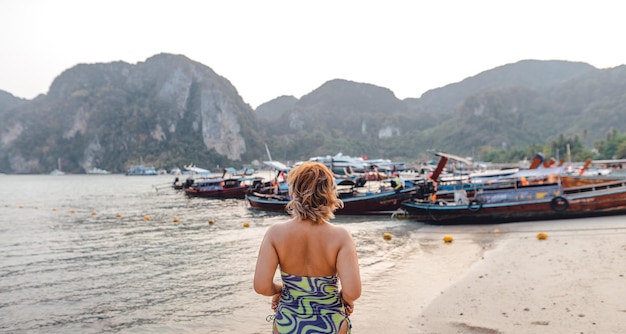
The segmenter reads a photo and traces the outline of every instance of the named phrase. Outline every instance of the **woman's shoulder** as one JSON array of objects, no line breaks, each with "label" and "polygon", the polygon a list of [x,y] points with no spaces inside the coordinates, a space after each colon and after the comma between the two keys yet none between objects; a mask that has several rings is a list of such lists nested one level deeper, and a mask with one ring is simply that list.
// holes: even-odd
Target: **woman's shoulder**
[{"label": "woman's shoulder", "polygon": [[344,226],[335,224],[334,223],[328,222],[327,225],[331,228],[337,230],[335,231],[339,231],[342,230],[347,231],[347,230]]},{"label": "woman's shoulder", "polygon": [[328,223],[328,228],[332,231],[333,235],[343,238],[351,237],[351,235],[347,228],[344,227],[344,226],[332,224],[333,223]]},{"label": "woman's shoulder", "polygon": [[269,227],[266,233],[267,234],[273,234],[284,233],[284,232],[289,230],[289,229],[293,228],[293,221],[291,220],[287,220],[289,221],[284,221],[275,223],[270,226]]}]

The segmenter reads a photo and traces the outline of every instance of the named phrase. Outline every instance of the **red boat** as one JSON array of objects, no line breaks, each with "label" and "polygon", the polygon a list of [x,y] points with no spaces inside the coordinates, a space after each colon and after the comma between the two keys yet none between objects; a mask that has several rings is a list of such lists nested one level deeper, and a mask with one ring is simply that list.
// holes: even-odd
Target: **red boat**
[{"label": "red boat", "polygon": [[249,188],[250,189],[255,182],[259,182],[263,178],[255,177],[243,177],[239,178],[208,178],[197,180],[190,186],[184,189],[186,195],[192,197],[219,198],[233,198],[244,199]]}]

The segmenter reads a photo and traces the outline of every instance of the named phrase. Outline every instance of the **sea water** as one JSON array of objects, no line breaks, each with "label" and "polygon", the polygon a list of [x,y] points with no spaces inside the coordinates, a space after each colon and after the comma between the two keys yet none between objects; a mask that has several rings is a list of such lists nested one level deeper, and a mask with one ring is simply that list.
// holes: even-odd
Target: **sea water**
[{"label": "sea water", "polygon": [[[270,298],[255,294],[252,284],[258,249],[267,227],[288,218],[286,214],[268,213],[251,209],[245,200],[190,198],[170,187],[175,176],[73,175],[0,175],[0,333],[270,333],[271,325],[265,318],[271,314]],[[390,270],[420,249],[412,235],[423,226],[419,223],[396,220],[389,216],[339,216],[332,222],[347,228],[353,235],[357,248],[365,294],[373,295],[393,280]],[[396,305],[385,305],[384,297],[377,305],[356,304],[355,319],[376,319]],[[367,334],[367,328],[355,321],[354,329]],[[408,321],[416,314],[405,314],[400,319]],[[384,233],[393,234],[393,240],[385,240]]]}]

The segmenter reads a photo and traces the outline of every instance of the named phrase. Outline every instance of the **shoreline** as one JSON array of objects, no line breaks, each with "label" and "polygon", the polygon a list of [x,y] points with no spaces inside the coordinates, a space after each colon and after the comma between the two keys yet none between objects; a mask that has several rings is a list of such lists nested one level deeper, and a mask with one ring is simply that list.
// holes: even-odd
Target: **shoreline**
[{"label": "shoreline", "polygon": [[413,232],[411,238],[412,244],[409,248],[410,255],[396,263],[394,267],[389,268],[374,281],[364,281],[362,296],[355,305],[355,311],[351,317],[354,332],[375,334],[388,332],[399,333],[416,333],[420,327],[418,315],[433,301],[437,299],[445,290],[454,284],[466,274],[483,256],[485,250],[492,246],[478,242],[467,236],[457,235],[458,239],[451,243],[444,243],[442,238],[445,233],[436,231],[439,227],[434,227],[434,231],[430,231],[433,227],[426,226],[420,232]]},{"label": "shoreline", "polygon": [[[357,302],[355,313],[351,316],[354,331],[361,333],[397,332],[408,333],[483,333],[487,334],[540,332],[545,333],[618,333],[626,327],[626,301],[623,297],[626,292],[626,221],[623,216],[599,218],[476,226],[427,226],[413,235],[420,251],[410,256],[390,272],[393,276],[383,288],[364,281],[363,299]],[[445,234],[453,235],[454,242],[447,244],[440,238]],[[547,232],[547,240],[538,240],[538,232]],[[395,307],[387,310],[376,310],[376,305]]]}]

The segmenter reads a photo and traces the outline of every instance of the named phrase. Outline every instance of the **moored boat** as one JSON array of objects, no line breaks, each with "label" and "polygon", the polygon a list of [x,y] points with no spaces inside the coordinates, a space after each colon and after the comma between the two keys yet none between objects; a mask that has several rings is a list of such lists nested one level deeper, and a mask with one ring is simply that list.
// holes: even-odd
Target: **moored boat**
[{"label": "moored boat", "polygon": [[61,167],[61,159],[59,158],[58,157],[57,162],[58,167],[52,171],[51,170],[50,175],[57,176],[65,175],[65,171],[64,173]]},{"label": "moored boat", "polygon": [[205,178],[192,182],[194,183],[187,187],[182,186],[186,195],[192,197],[219,198],[233,198],[244,199],[248,190],[255,182],[258,182],[262,179],[258,177],[248,177],[230,178],[217,177],[213,178]]},{"label": "moored boat", "polygon": [[98,175],[111,174],[109,171],[94,167],[86,171],[86,173],[91,175],[98,174]]},{"label": "moored boat", "polygon": [[137,165],[133,165],[135,166],[132,166],[126,170],[125,175],[130,176],[147,176],[158,175],[158,174],[155,168],[151,166]]},{"label": "moored boat", "polygon": [[[626,179],[613,179],[563,176],[557,173],[540,178],[541,169],[519,172],[511,182],[507,183],[503,180],[495,184],[483,187],[472,196],[460,201],[441,200],[426,196],[419,198],[415,197],[401,204],[403,212],[409,219],[432,224],[485,224],[558,219],[565,219],[611,215],[626,214]],[[530,172],[534,172],[535,180],[530,179]]]},{"label": "moored boat", "polygon": [[193,164],[188,164],[190,165],[185,165],[184,168],[187,173],[194,175],[207,175],[211,174],[211,171],[210,170],[198,167]]},{"label": "moored boat", "polygon": [[[341,180],[338,186],[344,188],[338,191],[339,197],[344,202],[344,207],[335,211],[335,215],[378,215],[389,214],[400,207],[400,204],[410,198],[417,188],[411,182],[407,181],[404,187],[383,186],[375,192],[368,189],[359,189],[354,181],[346,180]],[[283,192],[278,194],[250,191],[246,197],[252,209],[275,212],[286,212],[285,207],[290,200],[288,194]]]},{"label": "moored boat", "polygon": [[345,155],[339,153],[334,156],[326,155],[328,156],[321,156],[311,157],[308,161],[319,162],[327,166],[333,173],[338,174],[352,173],[362,173],[370,169],[370,164],[361,157],[353,157]]},{"label": "moored boat", "polygon": [[65,175],[65,172],[62,171],[58,169],[54,169],[54,170],[50,172],[50,175],[55,176]]}]

